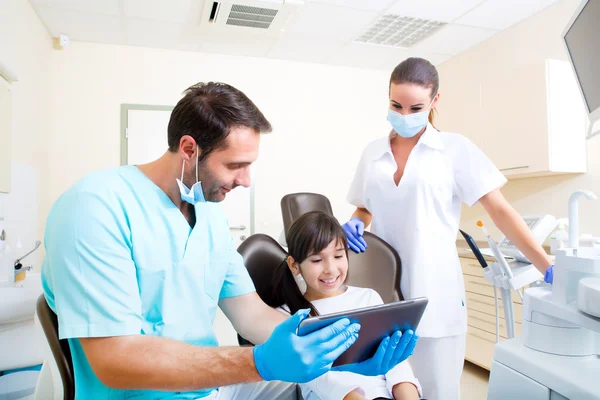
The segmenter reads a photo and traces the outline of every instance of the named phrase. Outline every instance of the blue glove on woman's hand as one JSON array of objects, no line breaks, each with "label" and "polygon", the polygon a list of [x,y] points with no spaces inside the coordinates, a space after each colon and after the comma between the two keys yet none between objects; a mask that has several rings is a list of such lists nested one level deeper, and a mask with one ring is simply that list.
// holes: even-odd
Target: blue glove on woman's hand
[{"label": "blue glove on woman's hand", "polygon": [[360,363],[355,364],[351,364],[333,368],[336,371],[346,371],[368,376],[372,376],[383,375],[400,363],[405,360],[413,354],[418,338],[419,337],[410,330],[406,330],[403,335],[399,330],[390,337],[385,338],[381,343],[376,353],[372,358]]},{"label": "blue glove on woman's hand", "polygon": [[553,277],[554,269],[554,265],[552,264],[546,271],[544,276],[544,280],[546,283],[553,284]]},{"label": "blue glove on woman's hand", "polygon": [[349,248],[357,253],[366,251],[367,244],[363,237],[365,227],[363,222],[357,217],[353,218],[342,226],[347,238]]},{"label": "blue glove on woman's hand", "polygon": [[276,327],[269,338],[264,344],[255,346],[253,351],[256,367],[261,377],[266,381],[275,380],[287,382],[302,383],[308,382],[329,371],[333,362],[357,340],[360,324],[352,323],[346,318],[337,321],[326,327],[304,336],[297,336],[297,329],[301,321],[307,317],[310,311],[305,309],[298,312]]}]

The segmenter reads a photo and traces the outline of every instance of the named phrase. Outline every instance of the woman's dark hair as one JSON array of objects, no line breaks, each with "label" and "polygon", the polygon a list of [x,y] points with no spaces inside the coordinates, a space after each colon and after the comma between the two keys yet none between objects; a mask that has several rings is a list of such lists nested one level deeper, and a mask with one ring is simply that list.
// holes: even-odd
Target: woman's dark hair
[{"label": "woman's dark hair", "polygon": [[182,137],[187,134],[193,138],[201,149],[201,160],[205,159],[214,150],[225,147],[225,141],[232,128],[239,127],[251,128],[258,133],[267,133],[273,130],[269,122],[255,104],[241,91],[228,84],[215,82],[197,83],[184,91],[185,96],[178,102],[172,112],[168,127],[168,142],[169,150],[173,152],[177,151]]},{"label": "woman's dark hair", "polygon": [[[427,88],[431,88],[431,101],[438,92],[439,88],[439,77],[437,69],[427,59],[412,57],[403,61],[394,68],[390,78],[390,88],[392,83],[394,84],[409,83],[415,84]],[[432,125],[434,121],[434,110],[432,109],[429,114],[428,120]]]},{"label": "woman's dark hair", "polygon": [[[327,247],[334,240],[345,248],[347,256],[347,240],[344,232],[338,221],[332,216],[319,211],[305,213],[292,224],[286,236],[289,255],[299,264],[312,255],[318,253]],[[274,298],[279,299],[280,305],[287,304],[291,315],[302,309],[310,309],[313,316],[318,315],[318,311],[302,294],[285,259],[275,271],[273,278]]]}]

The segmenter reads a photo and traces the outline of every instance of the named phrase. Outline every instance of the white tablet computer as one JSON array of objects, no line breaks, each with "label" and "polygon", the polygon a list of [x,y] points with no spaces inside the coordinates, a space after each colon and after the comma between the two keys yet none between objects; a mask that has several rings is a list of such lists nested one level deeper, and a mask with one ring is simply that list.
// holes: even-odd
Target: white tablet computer
[{"label": "white tablet computer", "polygon": [[416,330],[427,305],[429,299],[422,297],[409,300],[401,301],[319,316],[307,318],[301,322],[298,328],[298,335],[303,336],[329,325],[340,319],[347,318],[353,323],[359,323],[361,327],[357,341],[332,364],[337,366],[365,361],[373,356],[381,342],[384,338],[390,336],[396,331]]}]

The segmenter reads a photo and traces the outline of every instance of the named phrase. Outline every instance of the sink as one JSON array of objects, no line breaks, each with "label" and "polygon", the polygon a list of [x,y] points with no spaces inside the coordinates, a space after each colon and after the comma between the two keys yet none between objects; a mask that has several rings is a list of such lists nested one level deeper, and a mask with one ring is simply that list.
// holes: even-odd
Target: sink
[{"label": "sink", "polygon": [[43,363],[45,340],[40,326],[34,322],[36,302],[42,292],[41,277],[39,273],[28,273],[25,280],[18,282],[18,287],[11,285],[0,286],[0,355],[0,371],[37,365]]},{"label": "sink", "polygon": [[32,319],[35,313],[35,308],[37,299],[42,292],[41,277],[40,273],[27,273],[26,279],[17,283],[20,286],[0,286],[0,331],[3,324],[9,324]]}]

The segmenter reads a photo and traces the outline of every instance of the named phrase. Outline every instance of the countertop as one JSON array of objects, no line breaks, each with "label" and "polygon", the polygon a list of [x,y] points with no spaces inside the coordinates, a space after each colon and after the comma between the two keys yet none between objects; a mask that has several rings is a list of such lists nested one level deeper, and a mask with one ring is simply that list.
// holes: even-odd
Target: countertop
[{"label": "countertop", "polygon": [[[470,258],[475,259],[474,255],[468,246],[467,242],[463,239],[457,239],[456,244],[459,257],[466,258]],[[475,241],[477,245],[480,249],[486,248],[490,247],[486,241]],[[485,260],[493,262],[496,261],[494,257],[484,255]],[[548,246],[543,246],[543,247],[547,254],[550,254],[550,250]]]}]

